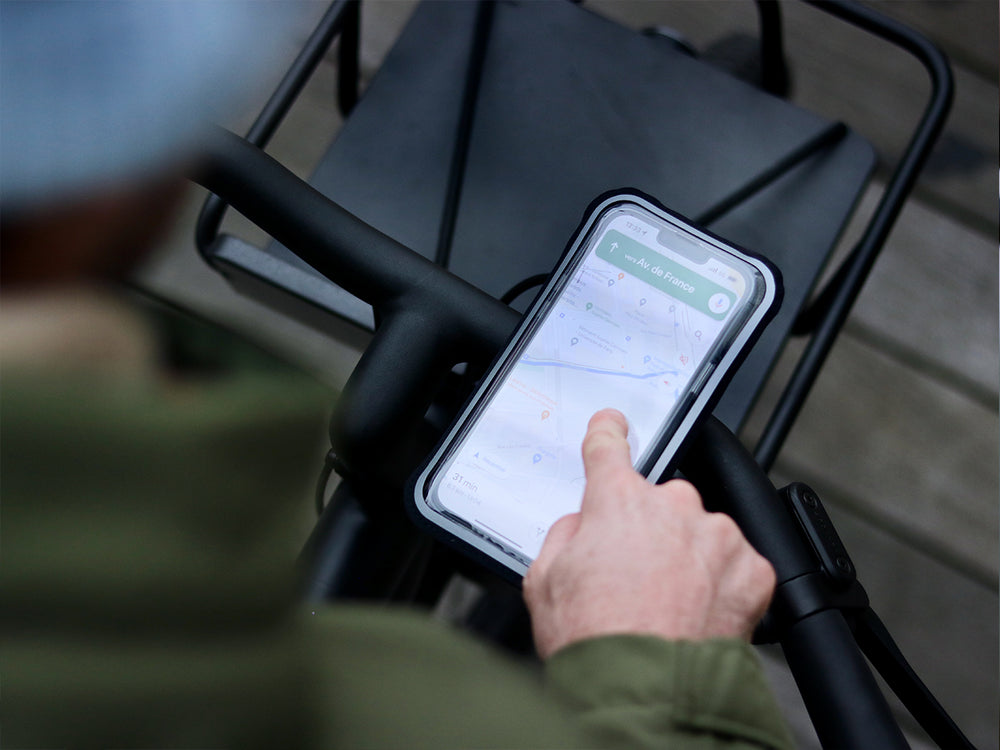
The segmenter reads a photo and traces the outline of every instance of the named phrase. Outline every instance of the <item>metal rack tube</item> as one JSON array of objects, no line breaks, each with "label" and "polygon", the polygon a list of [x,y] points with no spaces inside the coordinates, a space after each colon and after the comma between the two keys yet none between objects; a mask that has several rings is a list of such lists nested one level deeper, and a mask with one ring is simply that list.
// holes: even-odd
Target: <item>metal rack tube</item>
[{"label": "metal rack tube", "polygon": [[[338,92],[342,107],[349,103],[352,107],[357,94],[357,72],[359,0],[336,0],[329,7],[248,131],[246,137],[250,143],[262,149],[269,141],[338,34],[345,32],[346,43],[340,58],[341,67]],[[228,204],[216,195],[210,195],[201,209],[196,225],[196,246],[207,262],[212,265],[206,249],[215,241]],[[353,88],[345,89],[346,77],[352,70],[354,74]],[[355,58],[353,66],[344,64],[352,52]]]},{"label": "metal rack tube", "polygon": [[930,77],[931,95],[916,129],[907,146],[861,239],[841,268],[836,281],[825,289],[810,315],[820,316],[815,331],[797,365],[757,445],[755,456],[765,471],[771,467],[840,331],[926,160],[943,127],[953,96],[953,82],[950,68],[944,55],[925,37],[869,8],[840,0],[805,0],[829,13],[885,39],[910,53],[922,63]]}]

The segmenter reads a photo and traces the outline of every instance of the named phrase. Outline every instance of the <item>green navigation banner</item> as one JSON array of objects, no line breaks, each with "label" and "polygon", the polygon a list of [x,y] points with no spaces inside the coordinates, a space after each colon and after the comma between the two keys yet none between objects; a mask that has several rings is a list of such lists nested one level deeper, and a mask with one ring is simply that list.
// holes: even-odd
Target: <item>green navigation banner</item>
[{"label": "green navigation banner", "polygon": [[717,320],[722,320],[736,301],[735,293],[709,280],[692,270],[675,262],[616,230],[609,230],[597,248],[596,255],[637,278]]}]

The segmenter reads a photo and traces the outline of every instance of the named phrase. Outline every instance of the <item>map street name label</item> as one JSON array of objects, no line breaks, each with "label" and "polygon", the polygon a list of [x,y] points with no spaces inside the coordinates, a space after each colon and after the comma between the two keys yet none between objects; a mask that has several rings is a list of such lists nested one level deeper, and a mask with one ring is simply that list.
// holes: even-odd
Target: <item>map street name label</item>
[{"label": "map street name label", "polygon": [[596,250],[596,255],[626,272],[717,320],[723,320],[737,298],[734,293],[660,254],[616,230],[609,230]]}]

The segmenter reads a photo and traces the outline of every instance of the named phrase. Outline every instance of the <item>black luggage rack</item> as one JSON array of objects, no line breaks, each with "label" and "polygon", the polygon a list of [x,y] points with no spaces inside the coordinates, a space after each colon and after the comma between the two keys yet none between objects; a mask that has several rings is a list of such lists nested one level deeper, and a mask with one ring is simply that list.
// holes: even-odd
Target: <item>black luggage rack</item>
[{"label": "black luggage rack", "polygon": [[[570,3],[426,3],[419,8],[357,107],[359,2],[340,0],[331,6],[245,139],[259,149],[265,146],[334,39],[339,38],[339,104],[348,119],[310,181],[315,188],[359,218],[496,297],[551,268],[591,198],[611,188],[635,186],[735,242],[765,254],[780,267],[787,287],[784,309],[730,387],[715,413],[733,430],[740,426],[789,334],[812,333],[810,343],[760,439],[756,455],[765,468],[772,463],[944,123],[952,95],[950,72],[945,58],[920,35],[865,8],[842,2],[812,3],[913,53],[927,69],[933,84],[929,102],[860,240],[828,284],[808,305],[812,291],[870,173],[875,157],[866,142],[841,123],[825,121],[698,61],[670,43],[626,30]],[[197,243],[205,259],[238,287],[301,319],[316,322],[332,314],[373,329],[376,314],[369,305],[323,276],[277,240],[262,250],[218,231],[227,204],[213,195],[198,220]],[[621,82],[613,108],[624,108],[615,124],[601,122],[611,105],[580,92],[594,85],[589,78],[570,90],[555,85],[571,75]],[[623,132],[602,140],[602,127],[655,128],[655,144]],[[762,24],[768,40],[776,38],[773,2],[762,0]],[[555,113],[563,120],[559,128],[545,120]],[[770,43],[767,59],[781,59]],[[633,68],[642,68],[646,78],[638,81]],[[502,179],[514,171],[516,184]],[[502,115],[519,107],[516,118]]]}]

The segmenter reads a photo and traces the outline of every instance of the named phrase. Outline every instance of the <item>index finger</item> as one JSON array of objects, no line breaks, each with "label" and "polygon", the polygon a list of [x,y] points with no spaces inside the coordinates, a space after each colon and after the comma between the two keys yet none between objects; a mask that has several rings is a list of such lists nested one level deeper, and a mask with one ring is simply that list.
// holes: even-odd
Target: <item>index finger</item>
[{"label": "index finger", "polygon": [[619,493],[623,478],[633,473],[629,446],[626,439],[628,427],[625,417],[618,411],[611,409],[606,409],[596,413],[591,419],[581,447],[586,479],[586,485],[583,501],[583,510],[593,506],[605,498],[611,498]]}]

